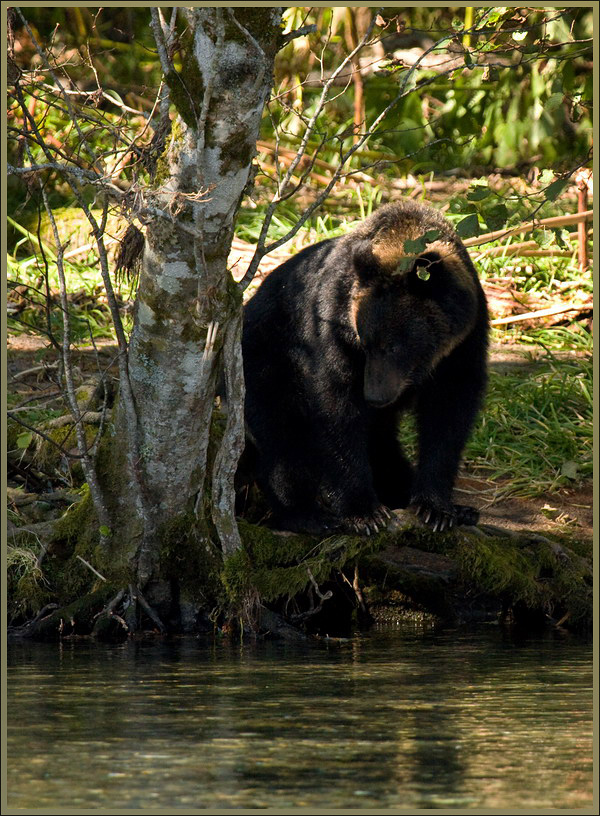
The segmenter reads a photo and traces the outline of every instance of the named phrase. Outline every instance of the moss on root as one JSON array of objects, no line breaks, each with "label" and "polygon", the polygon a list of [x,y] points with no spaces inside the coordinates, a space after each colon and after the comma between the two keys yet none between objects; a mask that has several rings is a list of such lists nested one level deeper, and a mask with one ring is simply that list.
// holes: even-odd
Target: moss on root
[{"label": "moss on root", "polygon": [[339,571],[347,564],[355,561],[363,554],[374,551],[384,545],[388,537],[382,534],[369,539],[356,536],[336,535],[320,541],[310,536],[283,534],[241,520],[238,524],[243,547],[227,558],[223,564],[222,580],[230,602],[234,605],[239,604],[250,594],[257,593],[266,603],[282,598],[291,598],[303,591],[312,583],[311,576],[318,584],[326,581],[335,570]]},{"label": "moss on root", "polygon": [[222,574],[223,586],[232,609],[243,609],[249,598],[270,604],[300,596],[314,581],[320,586],[348,567],[358,566],[366,593],[378,603],[394,594],[399,604],[447,620],[474,620],[509,612],[524,619],[537,617],[578,627],[590,625],[592,612],[592,577],[590,564],[586,559],[566,546],[534,534],[522,538],[485,536],[462,530],[441,534],[409,525],[397,532],[366,538],[339,535],[319,541],[310,536],[282,535],[256,525],[239,522],[243,547],[225,561]]},{"label": "moss on root", "polygon": [[61,607],[30,626],[27,635],[38,640],[57,640],[68,637],[90,635],[93,631],[97,616],[103,609],[115,591],[114,586],[104,584],[78,598],[67,606]]},{"label": "moss on root", "polygon": [[576,552],[574,547],[533,533],[518,537],[478,536],[460,530],[454,533],[429,539],[437,550],[443,545],[445,554],[455,562],[458,570],[458,585],[463,592],[468,590],[501,598],[506,608],[524,612],[539,613],[553,620],[565,619],[574,625],[588,625],[591,621],[593,598],[591,562],[591,547],[587,547],[590,561]]},{"label": "moss on root", "polygon": [[[280,533],[244,520],[238,522],[243,547],[223,561],[210,525],[189,511],[165,522],[158,532],[160,579],[175,588],[173,597],[206,615],[219,609],[226,618],[252,622],[252,612],[265,605],[281,611],[292,598],[300,617],[310,605],[312,588],[330,586],[358,568],[363,592],[371,604],[387,608],[410,609],[447,620],[475,620],[509,612],[521,620],[544,619],[580,628],[590,625],[592,612],[591,546],[575,541],[565,544],[534,533],[505,536],[465,528],[441,534],[419,527],[407,515],[398,530],[371,537],[336,535],[320,540],[312,536]],[[103,543],[89,490],[84,486],[81,499],[56,520],[41,573],[34,563],[41,549],[40,541],[14,540],[15,561],[11,579],[12,608],[23,618],[51,600],[59,604],[62,619],[67,620],[71,604],[92,596],[94,605],[110,587],[119,589],[137,583],[133,568],[137,536],[135,522],[128,522],[107,543]],[[117,462],[107,456],[108,445],[114,445],[114,437],[101,442],[98,469],[105,484],[110,482],[113,467],[115,490],[111,502],[124,494],[117,480],[124,477]],[[216,438],[224,419],[217,411],[213,418]],[[28,549],[18,563],[17,545]],[[84,562],[89,564],[106,578],[103,582]],[[326,606],[335,607],[335,596]]]},{"label": "moss on root", "polygon": [[207,527],[192,511],[167,521],[160,530],[158,537],[161,542],[160,558],[162,571],[166,578],[177,582],[182,599],[210,609],[223,604],[223,591],[220,577],[221,565],[220,553],[213,543]]}]

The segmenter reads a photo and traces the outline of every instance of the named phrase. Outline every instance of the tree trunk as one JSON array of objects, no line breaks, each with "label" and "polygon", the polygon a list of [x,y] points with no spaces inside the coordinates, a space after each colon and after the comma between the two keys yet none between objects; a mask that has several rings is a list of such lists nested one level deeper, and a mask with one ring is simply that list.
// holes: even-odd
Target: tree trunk
[{"label": "tree trunk", "polygon": [[[245,190],[251,183],[251,168],[264,105],[271,87],[274,56],[280,43],[281,8],[247,8],[236,9],[196,8],[184,10],[189,28],[182,38],[182,71],[166,73],[166,82],[178,114],[157,167],[157,187],[147,195],[149,213],[170,213],[151,217],[148,223],[128,361],[130,392],[122,387],[112,438],[102,472],[113,524],[111,552],[137,586],[146,588],[162,608],[178,599],[177,578],[172,565],[189,574],[199,554],[173,559],[167,545],[179,546],[173,530],[196,531],[195,549],[204,541],[207,555],[217,537],[224,554],[234,551],[240,544],[234,513],[233,476],[243,444],[243,382],[241,356],[242,297],[226,266],[235,220]],[[214,446],[211,437],[216,384],[222,371],[228,410],[223,435]]]}]

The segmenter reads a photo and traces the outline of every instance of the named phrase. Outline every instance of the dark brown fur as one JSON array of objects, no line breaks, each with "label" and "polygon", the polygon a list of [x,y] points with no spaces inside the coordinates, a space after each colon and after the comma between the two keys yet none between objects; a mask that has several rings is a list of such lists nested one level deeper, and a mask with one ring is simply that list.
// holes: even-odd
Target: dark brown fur
[{"label": "dark brown fur", "polygon": [[[310,532],[347,531],[373,532],[384,524],[389,509],[412,504],[435,529],[475,520],[477,514],[452,503],[452,491],[461,454],[480,404],[486,380],[487,314],[484,295],[466,249],[447,221],[437,211],[411,201],[384,206],[348,235],[309,247],[272,272],[246,307],[243,346],[247,389],[246,419],[256,466],[255,475],[270,504],[277,527]],[[420,451],[415,468],[407,461],[397,439],[398,417],[407,409],[416,413]]]}]

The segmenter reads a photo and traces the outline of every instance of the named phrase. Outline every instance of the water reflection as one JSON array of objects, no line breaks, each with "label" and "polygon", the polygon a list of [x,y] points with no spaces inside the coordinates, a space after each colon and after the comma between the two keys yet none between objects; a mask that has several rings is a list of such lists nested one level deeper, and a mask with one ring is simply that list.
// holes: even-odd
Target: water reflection
[{"label": "water reflection", "polygon": [[479,630],[435,633],[419,629],[383,630],[348,643],[293,646],[274,642],[240,646],[201,643],[191,638],[108,646],[80,643],[11,645],[9,652],[9,803],[11,807],[137,808],[142,807],[263,807],[386,808],[485,807],[496,808],[584,807],[592,802],[592,664],[591,645],[553,636],[516,643],[491,626]]}]

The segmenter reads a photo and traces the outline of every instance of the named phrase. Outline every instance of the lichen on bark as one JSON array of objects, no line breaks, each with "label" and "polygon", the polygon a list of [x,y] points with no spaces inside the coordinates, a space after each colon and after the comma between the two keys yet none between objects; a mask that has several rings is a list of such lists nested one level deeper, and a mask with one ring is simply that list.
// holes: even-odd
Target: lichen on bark
[{"label": "lichen on bark", "polygon": [[[188,563],[199,572],[198,558],[191,558],[189,548],[197,545],[202,559],[207,534],[228,554],[241,545],[234,512],[233,475],[243,444],[243,378],[241,362],[241,297],[226,266],[236,214],[249,179],[262,113],[272,82],[273,60],[280,42],[282,8],[224,9],[196,7],[182,10],[188,27],[179,44],[182,68],[164,71],[172,105],[177,114],[163,152],[158,158],[153,185],[148,195],[154,209],[170,215],[147,220],[144,252],[129,347],[128,372],[136,415],[134,429],[121,407],[114,414],[114,435],[107,444],[101,469],[114,521],[114,540],[135,572],[140,587],[173,580],[174,553],[165,556],[164,531],[193,516],[196,533],[187,540]],[[228,414],[216,453],[208,455],[217,381],[221,376],[226,391]],[[127,500],[127,485],[139,485],[137,505]],[[115,472],[110,459],[123,469],[124,478]],[[182,572],[180,583],[189,577]]]}]

